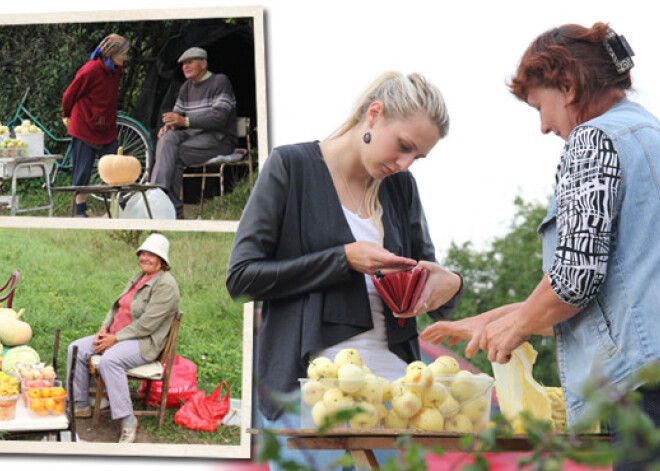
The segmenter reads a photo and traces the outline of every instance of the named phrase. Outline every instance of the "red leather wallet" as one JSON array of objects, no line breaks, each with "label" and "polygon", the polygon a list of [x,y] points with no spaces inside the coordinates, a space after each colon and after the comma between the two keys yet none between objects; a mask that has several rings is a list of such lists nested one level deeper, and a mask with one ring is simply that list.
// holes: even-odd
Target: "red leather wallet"
[{"label": "red leather wallet", "polygon": [[[396,313],[408,312],[417,302],[427,280],[429,275],[428,270],[423,268],[415,268],[411,270],[380,276],[372,275],[372,279],[375,286],[382,298],[391,310]],[[399,325],[403,326],[405,319],[399,319]]]}]

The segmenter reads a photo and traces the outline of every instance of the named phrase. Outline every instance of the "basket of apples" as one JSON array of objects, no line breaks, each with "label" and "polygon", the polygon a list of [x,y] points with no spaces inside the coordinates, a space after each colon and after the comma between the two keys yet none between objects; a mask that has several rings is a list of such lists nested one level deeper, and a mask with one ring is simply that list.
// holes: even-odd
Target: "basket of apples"
[{"label": "basket of apples", "polygon": [[384,421],[385,428],[458,433],[478,433],[486,427],[490,419],[493,378],[485,374],[474,374],[469,371],[460,369],[457,361],[449,356],[440,356],[429,366],[419,360],[408,365],[405,376],[392,383],[392,393],[387,415]]},{"label": "basket of apples", "polygon": [[327,419],[331,422],[333,427],[343,428],[364,429],[380,428],[386,413],[384,402],[390,384],[386,379],[373,375],[356,349],[344,349],[337,353],[334,360],[324,357],[319,357],[313,360],[308,367],[307,378],[299,379],[301,391],[301,428],[311,429],[323,426]]}]

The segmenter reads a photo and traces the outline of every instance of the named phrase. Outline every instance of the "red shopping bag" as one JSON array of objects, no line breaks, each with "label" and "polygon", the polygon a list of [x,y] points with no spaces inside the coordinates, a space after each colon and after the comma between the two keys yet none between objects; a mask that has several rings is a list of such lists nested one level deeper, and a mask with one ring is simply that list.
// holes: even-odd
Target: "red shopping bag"
[{"label": "red shopping bag", "polygon": [[[174,417],[174,422],[189,429],[194,430],[215,431],[217,428],[217,424],[221,423],[230,410],[230,389],[226,382],[222,382],[209,397],[205,397],[205,391],[199,391],[193,394],[191,398],[177,411]],[[227,391],[225,396],[221,398],[221,391],[223,384]]]},{"label": "red shopping bag", "polygon": [[[194,362],[175,354],[168,389],[166,407],[178,408],[182,402],[187,401],[193,394],[197,392],[197,384],[196,380],[197,366]],[[148,404],[154,406],[159,406],[162,393],[162,381],[153,381],[148,400]],[[147,381],[143,381],[138,390],[138,393],[145,393]]]}]

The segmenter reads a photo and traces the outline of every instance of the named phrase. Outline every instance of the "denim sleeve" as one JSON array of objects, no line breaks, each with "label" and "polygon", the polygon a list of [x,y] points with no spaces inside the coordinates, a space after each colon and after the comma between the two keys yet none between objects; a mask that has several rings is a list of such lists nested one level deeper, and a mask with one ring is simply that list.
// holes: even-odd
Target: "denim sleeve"
[{"label": "denim sleeve", "polygon": [[549,272],[549,280],[554,291],[563,302],[579,307],[584,307],[595,297],[606,276],[609,250],[612,237],[614,212],[621,179],[621,170],[619,156],[610,138],[601,130],[589,126],[577,128],[569,137],[563,151],[556,178],[557,222],[557,243],[553,264]]}]

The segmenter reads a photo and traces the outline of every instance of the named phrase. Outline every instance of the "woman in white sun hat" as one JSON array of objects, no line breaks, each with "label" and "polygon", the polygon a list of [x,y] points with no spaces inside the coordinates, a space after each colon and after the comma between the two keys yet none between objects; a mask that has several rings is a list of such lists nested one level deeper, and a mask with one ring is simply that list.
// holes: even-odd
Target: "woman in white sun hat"
[{"label": "woman in white sun hat", "polygon": [[[136,251],[140,272],[131,278],[125,289],[111,308],[97,333],[74,341],[69,345],[67,372],[70,371],[73,346],[78,346],[76,370],[86,372],[89,358],[96,354],[102,354],[98,369],[104,381],[110,404],[111,415],[114,420],[121,420],[121,430],[120,443],[135,442],[138,423],[134,415],[126,374],[126,370],[155,360],[164,348],[171,324],[179,308],[179,291],[177,283],[170,273],[168,239],[160,234],[151,234]],[[76,375],[74,387],[75,414],[77,418],[89,418],[92,413],[89,403],[89,374]]]}]

